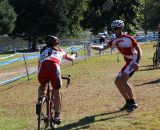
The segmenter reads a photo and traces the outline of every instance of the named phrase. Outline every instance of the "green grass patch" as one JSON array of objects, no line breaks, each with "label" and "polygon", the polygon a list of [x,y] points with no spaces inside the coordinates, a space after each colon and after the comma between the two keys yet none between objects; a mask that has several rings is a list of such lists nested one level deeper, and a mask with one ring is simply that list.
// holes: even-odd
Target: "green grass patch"
[{"label": "green grass patch", "polygon": [[[110,55],[110,54],[105,55],[101,56],[93,57],[88,58],[87,61],[82,60],[78,61],[72,66],[70,62],[61,66],[62,74],[66,75],[71,73],[71,85],[67,88],[65,88],[66,83],[67,82],[63,81],[63,86],[61,90],[63,97],[63,104],[61,116],[62,116],[62,124],[55,129],[60,130],[75,130],[79,129],[98,130],[160,130],[160,118],[158,113],[160,113],[160,93],[159,95],[160,87],[160,74],[158,69],[153,70],[152,66],[152,60],[153,54],[155,50],[152,48],[152,44],[146,44],[141,46],[143,51],[143,56],[141,62],[141,66],[140,70],[133,75],[129,82],[132,86],[134,93],[135,98],[139,105],[138,109],[132,113],[122,112],[118,112],[119,108],[123,106],[125,101],[124,100],[117,89],[114,83],[115,78],[117,74],[123,66],[124,62],[123,57],[119,55],[120,61],[121,62],[117,62],[117,54]],[[31,80],[29,84],[26,78],[5,86],[1,87],[6,88],[13,87],[7,90],[0,93],[0,129],[3,130],[37,130],[37,117],[35,113],[35,107],[37,100],[37,91],[39,84],[37,80],[36,74],[31,76]],[[36,66],[38,61],[32,60],[28,62],[32,66]],[[4,69],[9,69],[13,68],[17,69],[16,64]]]},{"label": "green grass patch", "polygon": [[0,122],[0,130],[21,130],[27,127],[28,124],[26,124],[26,119],[21,118],[19,119],[18,119],[14,117],[1,117]]}]

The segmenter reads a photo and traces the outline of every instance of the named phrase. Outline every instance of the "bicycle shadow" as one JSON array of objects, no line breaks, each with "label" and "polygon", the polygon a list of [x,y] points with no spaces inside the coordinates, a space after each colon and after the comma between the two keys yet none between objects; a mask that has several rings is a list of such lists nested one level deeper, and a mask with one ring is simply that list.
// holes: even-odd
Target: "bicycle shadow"
[{"label": "bicycle shadow", "polygon": [[[56,128],[56,130],[69,130],[74,129],[76,130],[85,129],[89,128],[89,124],[95,123],[97,122],[106,121],[111,119],[118,118],[124,116],[129,115],[129,113],[125,113],[118,115],[111,116],[113,115],[111,114],[119,113],[123,111],[113,111],[115,112],[103,113],[98,115],[88,116],[81,119],[77,122],[70,124],[68,124],[64,126]],[[95,118],[97,117],[101,117],[101,119],[97,120]],[[106,118],[105,116],[108,116],[109,114],[110,116]]]},{"label": "bicycle shadow", "polygon": [[149,84],[159,84],[160,83],[160,79],[156,79],[158,80],[155,80],[144,83],[137,85],[134,86],[141,86]]}]

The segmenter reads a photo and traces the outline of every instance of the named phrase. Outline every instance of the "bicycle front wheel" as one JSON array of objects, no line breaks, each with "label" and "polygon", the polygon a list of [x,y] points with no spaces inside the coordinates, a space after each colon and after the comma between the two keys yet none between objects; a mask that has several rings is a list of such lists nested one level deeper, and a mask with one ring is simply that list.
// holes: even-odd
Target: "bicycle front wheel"
[{"label": "bicycle front wheel", "polygon": [[41,106],[41,110],[39,114],[38,115],[38,130],[42,130],[46,129],[49,125],[49,123],[47,115],[47,104],[45,96],[44,98],[43,96]]}]

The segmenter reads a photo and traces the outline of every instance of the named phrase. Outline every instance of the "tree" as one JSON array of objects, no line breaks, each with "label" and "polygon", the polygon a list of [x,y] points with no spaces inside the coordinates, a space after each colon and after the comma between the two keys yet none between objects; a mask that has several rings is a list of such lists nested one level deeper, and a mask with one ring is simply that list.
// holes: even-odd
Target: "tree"
[{"label": "tree", "polygon": [[[105,4],[105,0],[98,0],[100,1],[94,0],[90,0],[92,1],[88,1],[88,10],[86,10],[86,12],[84,14],[84,20],[81,21],[81,26],[85,29],[90,29],[93,34],[96,34],[101,31],[105,28],[106,24],[109,19],[107,19],[107,15],[108,16],[109,16],[111,11],[105,10],[103,10],[103,5]],[[104,18],[105,16],[106,18]]]},{"label": "tree", "polygon": [[110,25],[113,20],[118,19],[122,19],[125,23],[125,30],[130,33],[133,33],[136,28],[138,28],[139,22],[141,19],[140,10],[141,12],[141,6],[142,6],[139,0],[100,0],[90,0],[92,1],[88,1],[89,7],[84,16],[85,18],[81,23],[82,27],[86,29],[92,29],[90,30],[94,33],[92,34],[96,34],[101,31],[102,31],[107,27],[108,32],[110,32],[111,28]]},{"label": "tree", "polygon": [[29,40],[29,46],[31,43],[32,47],[31,49],[34,50],[36,49],[36,42],[38,37],[42,37],[46,35],[46,34],[61,35],[65,34],[68,29],[68,20],[66,16],[67,12],[67,8],[66,5],[65,0],[10,0],[11,5],[15,8],[15,10],[18,15],[16,23],[16,27],[13,32],[14,35],[17,36],[23,36],[27,39]]},{"label": "tree", "polygon": [[116,2],[115,5],[116,3],[115,8],[116,9],[117,7],[117,11],[115,13],[115,17],[123,20],[125,24],[125,30],[130,33],[134,33],[135,30],[139,28],[141,24],[140,24],[142,20],[141,9],[142,11],[142,6],[143,4],[138,0],[124,0],[122,1],[120,2],[122,3]]},{"label": "tree", "polygon": [[144,21],[142,25],[142,27],[145,31],[145,33],[146,35],[148,30],[152,30],[154,31],[156,30],[156,26],[160,23],[160,12],[159,14],[160,10],[160,4],[159,0],[144,0],[144,8],[143,12],[144,16]]},{"label": "tree", "polygon": [[78,35],[82,30],[82,27],[80,26],[80,22],[83,18],[83,14],[85,10],[86,12],[87,8],[87,4],[86,0],[68,0],[66,1],[68,10],[67,17],[69,20],[69,29],[68,34],[74,36]]},{"label": "tree", "polygon": [[10,4],[9,6],[8,0],[1,0],[0,3],[0,35],[6,34],[12,32],[13,28],[14,30],[16,18],[17,16],[12,6]]}]

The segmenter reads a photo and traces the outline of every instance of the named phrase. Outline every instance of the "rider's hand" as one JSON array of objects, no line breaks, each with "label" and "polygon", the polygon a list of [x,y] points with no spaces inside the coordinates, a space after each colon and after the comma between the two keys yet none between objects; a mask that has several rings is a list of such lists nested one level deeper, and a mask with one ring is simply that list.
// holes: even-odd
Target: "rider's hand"
[{"label": "rider's hand", "polygon": [[133,62],[132,67],[135,71],[139,70],[140,66],[139,63],[134,63]]},{"label": "rider's hand", "polygon": [[72,55],[75,55],[76,58],[78,55],[78,53],[76,52],[71,52]]},{"label": "rider's hand", "polygon": [[91,44],[90,47],[92,50],[94,47],[94,45]]},{"label": "rider's hand", "polygon": [[99,50],[103,49],[103,46],[100,46],[90,45],[91,50],[92,49]]}]

